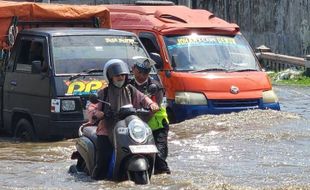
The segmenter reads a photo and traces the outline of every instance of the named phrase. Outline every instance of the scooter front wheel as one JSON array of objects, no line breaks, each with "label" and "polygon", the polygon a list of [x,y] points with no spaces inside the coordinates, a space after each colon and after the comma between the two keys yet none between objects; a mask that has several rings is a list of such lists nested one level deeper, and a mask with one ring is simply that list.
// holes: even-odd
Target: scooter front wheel
[{"label": "scooter front wheel", "polygon": [[141,185],[145,184],[149,184],[150,182],[148,171],[128,171],[128,173],[129,177],[128,175],[129,180],[133,181],[135,184],[139,184]]}]

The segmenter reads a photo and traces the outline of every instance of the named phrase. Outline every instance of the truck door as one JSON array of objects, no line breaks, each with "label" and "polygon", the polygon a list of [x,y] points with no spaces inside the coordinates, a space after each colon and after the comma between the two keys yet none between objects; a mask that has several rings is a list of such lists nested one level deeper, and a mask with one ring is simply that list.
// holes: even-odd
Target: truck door
[{"label": "truck door", "polygon": [[20,37],[20,40],[17,39],[16,54],[9,62],[8,71],[7,69],[4,91],[4,116],[6,119],[6,126],[11,126],[12,118],[14,114],[14,122],[18,122],[19,119],[26,118],[31,123],[35,133],[37,127],[41,125],[47,126],[50,110],[50,82],[48,65],[49,65],[47,41],[44,37],[41,38],[28,36],[26,37]]},{"label": "truck door", "polygon": [[[139,38],[142,43],[149,54],[154,53],[161,55],[160,48],[155,35],[152,33],[146,32],[142,32],[140,33],[139,34]],[[161,58],[161,63],[163,60],[161,56]],[[159,68],[157,69],[161,69],[163,68]]]},{"label": "truck door", "polygon": [[142,32],[140,33],[139,34],[139,38],[145,47],[147,51],[149,54],[154,53],[159,54],[161,60],[158,60],[162,63],[159,66],[158,63],[155,65],[158,70],[160,77],[161,75],[161,80],[166,90],[166,95],[169,100],[170,97],[170,99],[174,98],[174,90],[173,86],[174,84],[172,80],[171,79],[171,75],[170,71],[165,71],[164,68],[169,68],[167,60],[168,60],[168,57],[165,57],[166,53],[165,54],[163,48],[165,48],[159,40],[154,33],[146,32]]}]

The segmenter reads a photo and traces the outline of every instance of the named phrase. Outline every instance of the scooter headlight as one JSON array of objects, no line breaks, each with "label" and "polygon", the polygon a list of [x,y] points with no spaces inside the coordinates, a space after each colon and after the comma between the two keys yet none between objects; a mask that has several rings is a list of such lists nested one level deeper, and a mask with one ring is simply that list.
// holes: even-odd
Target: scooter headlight
[{"label": "scooter headlight", "polygon": [[133,119],[133,120],[129,122],[128,129],[129,127],[129,133],[131,138],[138,143],[141,143],[145,141],[147,137],[147,129],[145,125],[141,120],[137,119]]}]

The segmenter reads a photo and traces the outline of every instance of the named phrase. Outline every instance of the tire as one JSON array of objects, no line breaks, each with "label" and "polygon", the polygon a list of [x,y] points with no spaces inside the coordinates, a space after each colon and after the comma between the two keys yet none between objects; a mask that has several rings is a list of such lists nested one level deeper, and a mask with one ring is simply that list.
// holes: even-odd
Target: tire
[{"label": "tire", "polygon": [[129,175],[131,175],[127,178],[129,179],[135,183],[136,184],[142,185],[149,184],[150,182],[148,171],[129,171]]},{"label": "tire", "polygon": [[87,174],[88,175],[90,175],[90,173],[87,168],[86,163],[82,157],[78,158],[78,159],[77,163],[76,168],[78,172],[83,172]]},{"label": "tire", "polygon": [[20,119],[17,124],[16,127],[15,134],[15,138],[17,138],[21,140],[22,141],[37,141],[37,138],[33,129],[33,125],[26,119]]}]

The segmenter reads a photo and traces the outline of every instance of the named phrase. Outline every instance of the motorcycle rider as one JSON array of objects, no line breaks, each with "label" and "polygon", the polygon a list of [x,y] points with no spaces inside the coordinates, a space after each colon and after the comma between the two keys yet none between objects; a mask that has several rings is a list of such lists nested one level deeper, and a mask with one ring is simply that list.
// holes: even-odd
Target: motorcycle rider
[{"label": "motorcycle rider", "polygon": [[109,83],[107,87],[99,91],[98,92],[98,98],[111,104],[109,106],[100,102],[98,104],[98,109],[102,111],[94,111],[94,116],[100,121],[96,130],[97,138],[96,160],[95,167],[91,175],[92,178],[98,180],[104,179],[107,177],[108,169],[113,149],[112,143],[110,141],[109,136],[112,132],[113,127],[117,121],[114,121],[113,117],[110,117],[109,113],[118,112],[121,106],[129,104],[132,104],[135,108],[139,108],[141,105],[145,108],[150,108],[154,112],[159,109],[158,105],[145,95],[139,91],[134,87],[128,83],[128,79],[129,71],[128,67],[126,63],[119,59],[110,59],[105,65],[104,72]]},{"label": "motorcycle rider", "polygon": [[148,94],[148,89],[149,85],[153,84],[157,85],[158,91],[154,94],[152,94],[150,98],[154,101],[159,105],[163,105],[152,117],[148,122],[148,124],[152,130],[156,146],[159,151],[156,155],[155,164],[154,174],[159,174],[164,173],[171,174],[170,170],[166,161],[168,154],[168,144],[167,146],[169,127],[169,123],[167,113],[164,104],[163,106],[164,89],[160,83],[156,80],[151,77],[150,74],[151,68],[153,64],[149,59],[145,58],[141,58],[136,60],[135,64],[133,65],[132,70],[134,77],[129,83],[134,86],[140,91],[144,93],[144,94]]}]

